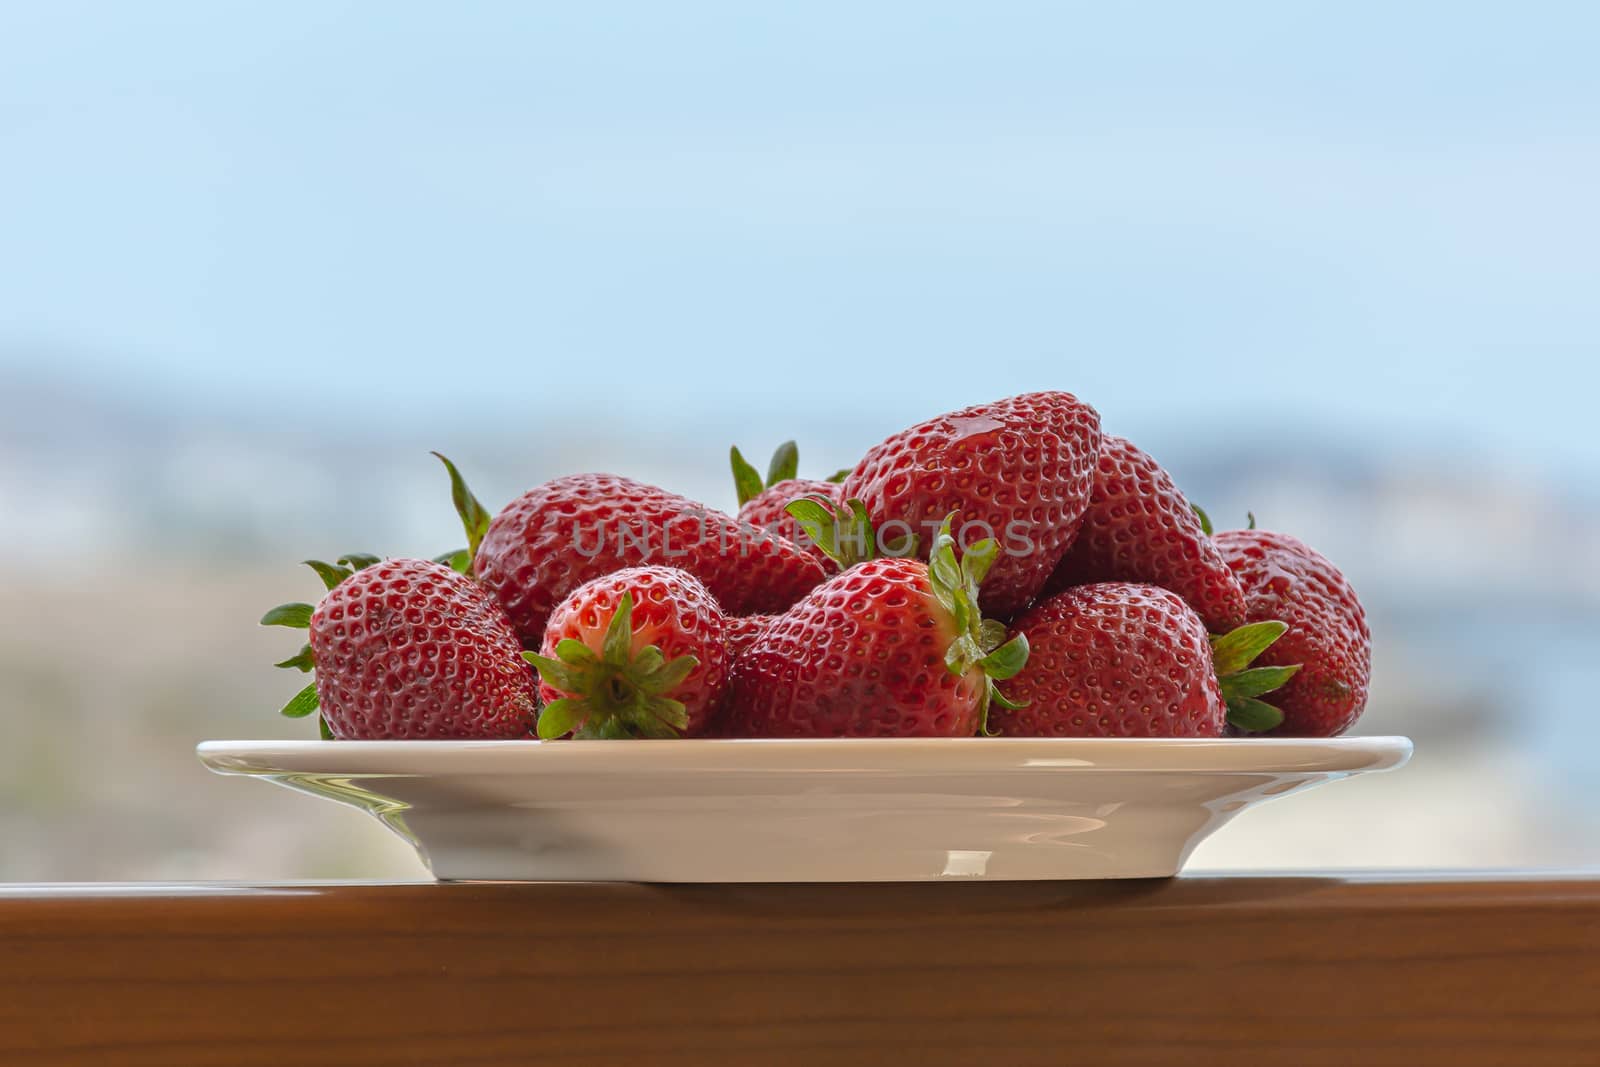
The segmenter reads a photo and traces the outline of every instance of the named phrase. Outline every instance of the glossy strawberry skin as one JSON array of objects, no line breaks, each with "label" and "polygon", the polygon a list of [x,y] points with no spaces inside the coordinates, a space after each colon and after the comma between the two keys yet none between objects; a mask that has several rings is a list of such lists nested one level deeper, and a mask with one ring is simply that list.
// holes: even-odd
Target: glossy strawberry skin
[{"label": "glossy strawberry skin", "polygon": [[1245,622],[1244,592],[1192,509],[1167,472],[1152,457],[1122,437],[1104,435],[1093,490],[1079,534],[1045,586],[1044,597],[1074,586],[1107,581],[1150,583],[1177,593],[1195,610],[1213,633],[1226,633]]},{"label": "glossy strawberry skin", "polygon": [[826,576],[812,555],[791,542],[772,536],[754,536],[734,519],[681,496],[616,475],[588,474],[559,478],[526,492],[494,517],[476,555],[475,574],[498,598],[525,644],[533,648],[541,641],[549,613],[562,598],[587,581],[629,566],[660,565],[684,569],[700,579],[728,614],[781,612]]},{"label": "glossy strawberry skin", "polygon": [[1284,712],[1284,723],[1272,732],[1276,735],[1326,737],[1342,733],[1353,724],[1365,708],[1370,678],[1371,638],[1363,607],[1347,580],[1330,561],[1293,536],[1264,530],[1237,530],[1218,533],[1213,540],[1244,588],[1249,622],[1276,619],[1288,623],[1289,630],[1257,660],[1259,666],[1301,664],[1301,669],[1283,688],[1263,698]]},{"label": "glossy strawberry skin", "polygon": [[347,739],[507,739],[529,736],[537,713],[534,675],[520,657],[521,646],[507,617],[491,595],[477,583],[438,563],[392,558],[361,570],[331,590],[312,613],[309,636],[316,668],[316,685],[322,715],[335,737]]},{"label": "glossy strawberry skin", "polygon": [[734,663],[732,692],[722,731],[730,737],[914,737],[974,735],[978,727],[985,680],[979,671],[955,676],[945,668],[944,654],[954,636],[954,623],[933,598],[926,565],[917,560],[885,558],[862,563],[822,584],[768,626]]},{"label": "glossy strawberry skin", "polygon": [[1218,737],[1223,731],[1227,710],[1213,669],[1208,635],[1199,617],[1177,594],[1148,584],[1113,582],[1074,587],[1039,603],[1015,623],[1014,630],[1027,636],[1031,650],[1027,666],[1007,684],[1007,697],[1024,706],[1016,711],[997,706],[990,711],[990,727],[1007,737]]},{"label": "glossy strawberry skin", "polygon": [[838,570],[835,562],[820,550],[786,509],[787,504],[801,497],[820,497],[836,504],[842,501],[841,484],[812,479],[795,478],[776,483],[749,500],[740,509],[736,519],[759,529],[769,531],[806,549],[829,574]]},{"label": "glossy strawberry skin", "polygon": [[[554,659],[558,642],[568,638],[578,640],[600,655],[606,630],[624,594],[631,594],[632,651],[636,654],[648,646],[655,645],[668,661],[690,654],[700,661],[692,673],[668,695],[684,704],[689,721],[681,736],[695,736],[705,733],[724,695],[731,660],[725,616],[705,585],[686,571],[671,567],[647,566],[620,570],[585,583],[570,594],[550,613],[540,652]],[[570,695],[541,681],[538,692],[545,703]]]},{"label": "glossy strawberry skin", "polygon": [[736,658],[749,648],[755,641],[779,616],[773,615],[751,615],[747,616],[731,616],[726,618],[725,632],[730,656]]},{"label": "glossy strawberry skin", "polygon": [[872,448],[844,480],[842,498],[862,500],[881,537],[892,519],[911,524],[923,553],[928,551],[930,528],[954,511],[963,547],[987,535],[999,540],[1002,551],[982,586],[983,613],[1003,620],[1012,617],[1036,596],[1074,538],[1090,498],[1100,441],[1099,417],[1093,409],[1066,392],[1043,392],[1023,395],[946,414],[907,429]]}]

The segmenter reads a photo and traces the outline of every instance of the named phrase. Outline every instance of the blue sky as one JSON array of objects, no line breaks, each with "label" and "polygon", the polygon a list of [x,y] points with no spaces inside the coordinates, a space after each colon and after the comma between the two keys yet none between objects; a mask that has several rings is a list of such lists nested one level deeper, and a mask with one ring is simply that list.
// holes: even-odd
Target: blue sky
[{"label": "blue sky", "polygon": [[706,5],[25,4],[0,9],[0,362],[186,408],[475,418],[636,420],[665,405],[691,434],[696,419],[745,410],[755,427],[810,410],[876,426],[1031,387],[1067,387],[1093,401],[1116,428],[1311,422],[1343,434],[1450,441],[1545,465],[1600,467],[1600,436],[1591,432],[1600,343],[1600,9],[1591,4]]}]

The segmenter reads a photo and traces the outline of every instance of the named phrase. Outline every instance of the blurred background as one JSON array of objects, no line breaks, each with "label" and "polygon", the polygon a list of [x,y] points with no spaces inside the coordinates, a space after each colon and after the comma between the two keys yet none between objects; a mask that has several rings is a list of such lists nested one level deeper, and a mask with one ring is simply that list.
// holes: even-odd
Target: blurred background
[{"label": "blurred background", "polygon": [[1071,389],[1162,460],[1223,527],[1249,511],[1339,561],[1368,605],[1376,647],[1373,699],[1358,732],[1411,734],[1418,753],[1407,770],[1295,796],[1245,815],[1198,852],[1196,867],[1514,867],[1600,864],[1600,435],[1594,431],[1600,354],[1600,9],[1588,3],[994,4],[354,5],[279,3],[3,3],[0,23],[0,880],[420,876],[409,849],[360,815],[255,783],[210,777],[192,757],[198,739],[311,736],[275,711],[302,679],[269,666],[298,647],[296,635],[254,625],[263,608],[320,590],[299,560],[355,550],[434,555],[461,540],[432,447],[452,454],[491,508],[546,477],[587,469],[623,472],[731,509],[728,444],[763,458],[785,437],[799,439],[803,474],[831,473],[891,431],[939,411],[1038,387]]}]

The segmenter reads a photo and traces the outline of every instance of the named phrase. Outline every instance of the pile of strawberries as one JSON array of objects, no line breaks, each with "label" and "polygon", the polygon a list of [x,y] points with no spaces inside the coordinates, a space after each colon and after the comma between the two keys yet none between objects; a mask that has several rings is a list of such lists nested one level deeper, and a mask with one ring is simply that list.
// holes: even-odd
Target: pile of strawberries
[{"label": "pile of strawberries", "polygon": [[1252,528],[1215,533],[1155,460],[1125,439],[1103,434],[1095,410],[1067,392],[1037,392],[945,414],[893,435],[829,481],[798,479],[794,445],[780,448],[765,479],[733,449],[737,517],[618,475],[563,476],[528,491],[491,517],[444,456],[468,547],[434,560],[347,555],[332,563],[308,561],[329,589],[319,604],[285,604],[267,613],[262,624],[309,628],[309,643],[281,666],[316,673],[283,714],[319,717],[324,737],[354,739],[1042,736],[1101,737],[1215,737],[1237,732],[1330,737],[1350,727],[1366,704],[1371,644],[1362,607],[1337,567],[1292,536]]}]

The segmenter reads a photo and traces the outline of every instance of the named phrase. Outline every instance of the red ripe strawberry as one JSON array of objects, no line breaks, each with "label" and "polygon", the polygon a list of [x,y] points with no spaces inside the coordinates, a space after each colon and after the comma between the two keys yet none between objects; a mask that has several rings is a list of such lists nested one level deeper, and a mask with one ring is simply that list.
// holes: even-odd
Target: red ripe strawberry
[{"label": "red ripe strawberry", "polygon": [[1044,597],[1073,586],[1106,581],[1142,582],[1160,586],[1178,594],[1199,614],[1211,632],[1226,633],[1246,621],[1243,589],[1212,543],[1206,518],[1190,505],[1165,471],[1153,458],[1122,437],[1104,435],[1092,495],[1078,536],[1045,586]]},{"label": "red ripe strawberry", "polygon": [[591,474],[560,477],[526,492],[491,520],[447,459],[453,495],[470,544],[461,556],[501,602],[525,644],[538,644],[553,606],[580,584],[626,567],[654,564],[686,570],[701,580],[728,614],[781,612],[826,576],[821,566],[803,548],[772,535],[755,535],[732,518],[676,494],[615,475]]},{"label": "red ripe strawberry", "polygon": [[[350,739],[502,739],[527,737],[538,709],[533,674],[520,658],[521,647],[503,610],[480,584],[437,562],[408,559],[377,560],[371,557],[345,557],[338,566],[311,561],[331,589],[314,610],[308,604],[283,605],[264,616],[263,624],[309,626],[309,645],[296,657],[279,665],[317,672],[314,680],[283,711],[294,718],[320,709],[326,736]],[[343,563],[361,568],[352,573]]]},{"label": "red ripe strawberry", "polygon": [[995,561],[982,590],[983,611],[1000,619],[1011,618],[1036,596],[1074,538],[1089,500],[1100,443],[1099,417],[1092,408],[1065,392],[1038,392],[968,408],[914,426],[873,447],[843,481],[843,500],[860,499],[881,534],[890,539],[912,532],[926,551],[929,529],[953,512],[963,519],[959,540],[966,545],[981,536],[999,538],[1005,550]]},{"label": "red ripe strawberry", "polygon": [[1028,658],[1025,640],[1004,643],[1004,627],[981,619],[977,609],[978,584],[999,550],[992,540],[974,545],[958,565],[948,521],[933,544],[931,565],[910,558],[881,558],[858,564],[822,584],[772,623],[734,663],[732,694],[723,725],[724,735],[736,737],[859,737],[970,736],[983,728],[989,703],[1004,703],[993,682],[1012,676]]},{"label": "red ripe strawberry", "polygon": [[572,732],[578,738],[695,736],[705,731],[723,695],[730,657],[723,613],[703,583],[684,570],[652,566],[625,569],[582,584],[551,612],[539,654],[524,653],[541,675],[540,694],[546,704],[537,724],[540,738],[556,738]]},{"label": "red ripe strawberry", "polygon": [[1280,623],[1241,628],[1216,641],[1216,661],[1227,673],[1221,680],[1214,666],[1213,645],[1199,616],[1175,593],[1149,584],[1110,582],[1075,587],[1039,603],[1016,622],[1014,631],[1027,639],[1030,653],[1027,665],[1007,687],[1016,707],[1000,707],[991,716],[996,731],[1009,736],[1129,737],[1218,737],[1229,720],[1260,725],[1263,705],[1254,697],[1283,683],[1295,668],[1244,669],[1258,651],[1283,631]]},{"label": "red ripe strawberry", "polygon": [[1291,535],[1253,529],[1221,532],[1214,539],[1220,553],[1243,584],[1249,619],[1281,619],[1289,625],[1286,635],[1262,659],[1268,663],[1301,663],[1301,671],[1270,700],[1283,712],[1284,722],[1274,733],[1293,736],[1335,736],[1350,728],[1365,708],[1370,677],[1371,637],[1361,603],[1341,572],[1327,559]]},{"label": "red ripe strawberry", "polygon": [[802,497],[821,497],[833,503],[842,503],[840,480],[846,472],[840,472],[834,480],[827,481],[797,477],[798,454],[794,441],[779,446],[772,459],[766,481],[744,458],[736,446],[730,449],[730,458],[739,505],[738,520],[758,529],[768,531],[808,549],[829,574],[837,569],[836,563],[824,553],[786,510],[787,504]]},{"label": "red ripe strawberry", "polygon": [[736,658],[751,646],[759,635],[779,617],[774,615],[751,615],[726,617],[725,632],[731,658]]}]

